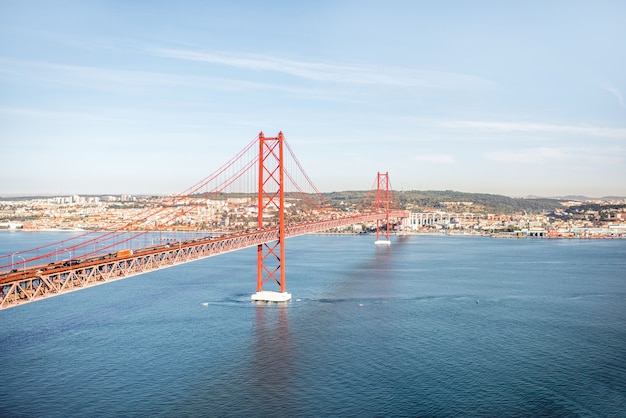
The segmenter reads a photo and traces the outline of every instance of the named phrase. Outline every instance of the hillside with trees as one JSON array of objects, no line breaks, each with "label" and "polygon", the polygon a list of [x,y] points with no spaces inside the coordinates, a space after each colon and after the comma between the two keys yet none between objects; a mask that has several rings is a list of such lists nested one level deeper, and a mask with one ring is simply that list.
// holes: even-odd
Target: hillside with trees
[{"label": "hillside with trees", "polygon": [[[469,193],[448,190],[444,191],[393,191],[400,208],[416,212],[425,211],[442,211],[454,213],[462,212],[483,213],[503,213],[507,214],[524,213],[548,213],[563,207],[559,199],[540,198],[514,198],[502,195],[473,193]],[[323,193],[324,197],[332,202],[334,206],[357,207],[368,197],[372,199],[376,196],[370,191],[345,191],[341,192]]]}]

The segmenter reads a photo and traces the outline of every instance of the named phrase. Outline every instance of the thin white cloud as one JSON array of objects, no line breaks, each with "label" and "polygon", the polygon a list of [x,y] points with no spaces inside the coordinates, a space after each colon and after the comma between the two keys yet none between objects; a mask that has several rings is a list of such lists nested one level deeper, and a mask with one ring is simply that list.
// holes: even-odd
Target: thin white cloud
[{"label": "thin white cloud", "polygon": [[605,150],[585,147],[534,147],[525,149],[511,150],[496,150],[486,153],[486,158],[491,161],[509,163],[519,163],[527,165],[539,164],[544,165],[548,163],[563,162],[568,161],[572,163],[583,163],[618,164],[625,160],[624,150],[620,147],[613,147]]},{"label": "thin white cloud", "polygon": [[135,70],[124,70],[100,67],[59,64],[50,62],[28,61],[4,58],[0,58],[0,74],[6,74],[13,77],[28,78],[34,80],[43,80],[60,84],[79,85],[95,89],[105,89],[109,90],[113,88],[134,89],[143,89],[156,86],[190,87],[216,90],[245,91],[253,89],[258,90],[271,90],[328,100],[341,99],[345,101],[349,99],[336,94],[332,95],[322,89],[290,86],[261,82],[215,77],[194,76]]},{"label": "thin white cloud", "polygon": [[7,116],[13,118],[32,118],[32,120],[51,119],[58,120],[80,120],[103,121],[122,123],[133,123],[137,121],[132,117],[124,116],[125,113],[129,113],[132,109],[116,109],[116,112],[112,112],[107,109],[93,109],[81,111],[64,110],[30,107],[32,108],[20,107],[0,107],[0,117]]},{"label": "thin white cloud", "polygon": [[455,160],[453,156],[449,154],[425,154],[423,155],[418,155],[414,156],[414,160],[424,162],[442,164],[451,164],[455,162]]},{"label": "thin white cloud", "polygon": [[602,88],[610,93],[615,97],[622,108],[626,108],[625,102],[624,100],[624,96],[620,90],[614,85],[612,83],[606,82],[601,84]]},{"label": "thin white cloud", "polygon": [[381,68],[340,65],[306,61],[298,61],[262,54],[234,54],[201,52],[183,49],[177,49],[156,48],[148,51],[158,56],[176,59],[186,60],[216,64],[256,71],[269,71],[282,73],[309,80],[318,81],[357,84],[431,88],[436,89],[468,89],[483,88],[492,84],[489,80],[471,75],[441,71],[416,71],[386,67]]},{"label": "thin white cloud", "polygon": [[64,80],[71,83],[79,83],[84,81],[105,83],[105,88],[114,85],[135,86],[143,86],[151,84],[163,84],[178,85],[185,84],[185,80],[181,77],[160,73],[145,71],[124,70],[87,66],[67,65],[48,62],[19,60],[15,59],[0,58],[1,72],[15,76],[51,80]]},{"label": "thin white cloud", "polygon": [[500,162],[506,162],[532,164],[543,163],[550,161],[562,160],[567,158],[567,153],[562,150],[563,149],[548,147],[540,147],[521,150],[500,150],[488,152],[486,155],[489,160]]},{"label": "thin white cloud", "polygon": [[6,107],[0,107],[0,115],[17,116],[21,116],[34,117],[32,116],[41,117],[55,117],[59,116],[60,112],[47,110],[38,109],[30,108]]},{"label": "thin white cloud", "polygon": [[626,139],[626,128],[610,128],[598,126],[580,125],[567,125],[521,122],[503,122],[481,121],[455,121],[453,122],[446,122],[439,124],[446,127],[465,129],[473,129],[486,131],[509,132],[542,133],[560,133],[601,137],[611,138]]}]

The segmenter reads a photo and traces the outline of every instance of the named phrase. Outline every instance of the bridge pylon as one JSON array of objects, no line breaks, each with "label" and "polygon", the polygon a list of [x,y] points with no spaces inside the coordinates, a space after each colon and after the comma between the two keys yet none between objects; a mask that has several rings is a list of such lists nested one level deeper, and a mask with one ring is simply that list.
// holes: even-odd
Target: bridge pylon
[{"label": "bridge pylon", "polygon": [[386,217],[385,218],[386,225],[384,233],[381,229],[381,220],[377,218],[376,225],[376,239],[375,244],[389,245],[390,241],[389,237],[390,233],[389,229],[390,227],[390,185],[388,172],[382,173],[378,172],[377,179],[376,213],[384,212]]},{"label": "bridge pylon", "polygon": [[[261,229],[267,226],[264,217],[271,211],[278,215],[277,225],[279,230],[278,241],[257,245],[257,286],[256,293],[251,296],[252,301],[285,302],[291,300],[291,295],[286,292],[285,271],[285,261],[284,242],[285,238],[284,201],[284,176],[283,153],[284,135],[280,131],[277,137],[265,137],[261,131],[259,137],[259,163],[258,186],[258,228]],[[274,281],[280,286],[280,292],[263,290],[263,285],[269,281]]]}]

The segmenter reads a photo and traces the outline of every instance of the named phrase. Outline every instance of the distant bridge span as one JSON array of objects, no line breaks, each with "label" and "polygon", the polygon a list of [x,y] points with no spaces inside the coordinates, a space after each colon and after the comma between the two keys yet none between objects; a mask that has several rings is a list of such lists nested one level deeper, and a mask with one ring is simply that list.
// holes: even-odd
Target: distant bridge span
[{"label": "distant bridge span", "polygon": [[[125,256],[107,255],[94,256],[73,265],[61,261],[50,266],[32,267],[12,273],[0,280],[0,286],[3,290],[0,296],[0,309],[3,309],[98,285],[221,254],[277,241],[279,236],[279,227],[272,227],[251,232],[217,238],[182,241],[139,249]],[[357,215],[285,226],[285,239],[301,235],[364,222],[374,222],[387,218],[387,213]],[[404,211],[396,210],[389,213],[390,218],[405,218],[408,214]]]},{"label": "distant bridge span", "polygon": [[[169,225],[177,219],[184,218],[196,205],[184,205],[193,197],[203,196],[207,200],[226,193],[239,183],[245,189],[251,182],[256,185],[256,229],[250,232],[236,233],[218,238],[207,237],[198,239],[182,240],[135,249],[102,254],[96,254],[98,237],[73,245],[74,259],[71,249],[54,250],[46,254],[27,259],[21,255],[29,252],[16,252],[0,257],[11,270],[0,275],[0,309],[6,308],[188,262],[253,246],[257,246],[257,293],[251,296],[251,300],[286,301],[292,297],[286,292],[284,242],[286,238],[364,222],[376,222],[376,243],[389,244],[390,218],[407,218],[407,212],[391,208],[392,196],[388,173],[378,173],[375,197],[372,208],[360,211],[355,215],[348,215],[334,207],[322,196],[306,174],[280,132],[277,137],[265,137],[262,132],[245,149],[219,170],[184,192],[173,196],[164,208],[149,210],[130,222],[102,235],[101,237],[118,241],[103,247],[112,248],[133,238],[124,238],[122,232],[140,229],[146,225]],[[308,206],[313,208],[313,221],[290,223],[286,218],[285,192],[289,181],[301,195]],[[280,292],[264,291],[262,286],[269,281],[275,281],[280,287]],[[285,148],[291,156],[296,173],[286,169]],[[59,252],[70,252],[70,259],[56,262]],[[308,194],[303,191],[301,181],[308,184],[316,193]],[[40,265],[44,258],[54,256],[55,261],[46,265]],[[378,240],[384,223],[386,239]],[[94,251],[80,253],[86,246],[93,246]],[[300,174],[302,178],[297,183],[295,174]],[[15,255],[23,261],[15,263]],[[258,145],[258,154],[253,148]]]}]

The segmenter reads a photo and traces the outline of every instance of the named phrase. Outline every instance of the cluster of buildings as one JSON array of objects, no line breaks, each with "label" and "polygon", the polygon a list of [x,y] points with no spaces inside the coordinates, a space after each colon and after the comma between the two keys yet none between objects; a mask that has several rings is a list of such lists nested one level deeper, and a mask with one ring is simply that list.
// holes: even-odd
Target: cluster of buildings
[{"label": "cluster of buildings", "polygon": [[[35,231],[52,230],[143,230],[210,231],[233,232],[253,229],[258,227],[258,210],[255,199],[248,197],[225,197],[220,199],[165,197],[156,196],[145,197],[122,195],[123,196],[84,197],[80,196],[58,197],[0,201],[0,229],[18,229]],[[307,219],[295,201],[284,202],[291,222],[301,222]],[[271,224],[273,217],[277,219],[275,206],[269,205],[264,212],[264,218]]]},{"label": "cluster of buildings", "polygon": [[141,197],[122,195],[120,196],[79,196],[40,198],[6,201],[0,202],[0,228],[32,230],[96,230],[105,229],[112,230],[125,228],[133,230],[172,229],[186,230],[184,229],[205,230],[229,227],[231,213],[238,214],[251,204],[240,199],[204,200],[200,204],[193,199],[182,200],[174,200],[168,197]]},{"label": "cluster of buildings", "polygon": [[404,220],[402,225],[405,231],[450,234],[472,234],[487,235],[495,237],[512,237],[581,238],[626,238],[626,212],[616,211],[612,217],[601,218],[596,215],[591,216],[565,219],[547,214],[529,214],[506,215],[463,213],[450,213],[437,211],[431,212],[410,213],[408,218]]},{"label": "cluster of buildings", "polygon": [[[258,226],[258,211],[255,197],[225,197],[218,199],[187,198],[174,200],[170,197],[115,196],[72,196],[0,201],[0,229],[49,230],[98,230],[107,229],[213,231],[233,232],[253,229]],[[603,208],[600,204],[596,209],[581,210],[574,204],[567,205],[551,214],[497,214],[427,210],[412,212],[399,224],[392,226],[396,232],[407,233],[464,234],[488,235],[496,237],[552,237],[575,238],[626,238],[626,201]],[[339,212],[330,213],[312,212],[304,207],[306,203],[290,199],[285,205],[287,222],[295,223],[334,216],[341,216]],[[356,225],[336,232],[366,232],[376,226],[372,225]],[[271,223],[272,210],[271,206],[263,216]],[[466,209],[472,209],[469,202]],[[345,211],[354,208],[341,208]]]}]

